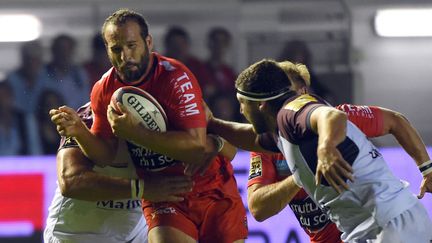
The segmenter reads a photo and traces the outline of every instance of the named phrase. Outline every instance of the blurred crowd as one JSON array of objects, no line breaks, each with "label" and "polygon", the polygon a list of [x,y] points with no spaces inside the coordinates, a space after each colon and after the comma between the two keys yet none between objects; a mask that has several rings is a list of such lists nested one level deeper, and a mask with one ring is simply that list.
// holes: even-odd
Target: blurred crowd
[{"label": "blurred crowd", "polygon": [[[55,154],[59,143],[59,136],[56,131],[56,127],[51,123],[48,113],[50,109],[65,105],[76,109],[87,102],[93,85],[111,66],[105,50],[103,38],[98,34],[91,39],[92,54],[87,62],[80,64],[74,62],[74,55],[78,47],[75,38],[66,34],[61,34],[53,38],[50,46],[51,60],[44,64],[42,43],[38,40],[23,43],[20,48],[20,64],[16,69],[7,74],[5,80],[0,82],[0,156],[9,155],[32,155]],[[180,26],[171,26],[164,35],[163,43],[165,52],[161,54],[180,60],[195,74],[200,83],[204,98],[215,115],[226,120],[241,121],[238,103],[235,98],[234,84],[237,74],[233,68],[227,64],[227,59],[232,43],[232,37],[229,31],[222,27],[216,27],[209,30],[206,40],[209,55],[203,61],[192,54],[191,40],[188,32]],[[304,42],[296,40],[287,42],[278,59],[311,64],[310,51]],[[316,93],[325,95],[326,90],[314,81],[312,87]],[[311,79],[316,81],[316,76]]]},{"label": "blurred crowd", "polygon": [[[72,36],[65,34],[61,34],[52,39],[50,47],[51,59],[48,63],[44,63],[43,56],[44,56],[42,43],[38,40],[23,43],[20,48],[20,64],[16,69],[7,74],[5,80],[0,81],[0,155],[32,155],[55,154],[59,143],[59,136],[56,131],[56,127],[51,123],[48,113],[50,109],[65,105],[76,109],[87,102],[93,85],[111,66],[105,50],[104,42],[99,33],[92,38],[92,53],[90,59],[82,64],[74,62],[74,56],[78,47],[76,39]],[[238,106],[234,94],[234,83],[236,76],[234,69],[225,63],[225,59],[231,45],[232,36],[225,28],[217,27],[210,30],[207,37],[207,46],[210,54],[206,60],[201,60],[191,55],[190,36],[184,28],[177,26],[170,27],[164,37],[164,55],[178,59],[188,66],[199,80],[205,99],[216,115],[225,119],[238,120],[240,116]]]}]

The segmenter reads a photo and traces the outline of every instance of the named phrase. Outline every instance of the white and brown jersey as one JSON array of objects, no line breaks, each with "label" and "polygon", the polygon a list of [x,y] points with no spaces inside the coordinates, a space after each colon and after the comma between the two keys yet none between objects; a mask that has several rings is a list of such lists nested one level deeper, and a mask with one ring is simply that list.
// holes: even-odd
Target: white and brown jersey
[{"label": "white and brown jersey", "polygon": [[384,226],[387,222],[415,204],[417,199],[413,196],[402,182],[392,174],[378,150],[357,127],[348,121],[346,137],[344,141],[338,145],[338,149],[346,161],[352,165],[354,172],[354,182],[348,182],[350,189],[339,195],[323,178],[321,185],[316,186],[314,178],[317,166],[317,154],[318,136],[310,127],[310,116],[317,107],[328,105],[317,96],[306,94],[293,97],[289,99],[277,115],[278,134],[265,134],[260,137],[260,143],[265,148],[275,150],[276,146],[283,153],[294,176],[302,185],[304,189],[323,210],[328,210],[329,216],[343,233],[342,240],[348,241],[365,234],[378,227]]},{"label": "white and brown jersey", "polygon": [[[61,193],[58,185],[49,209],[45,232],[45,242],[50,242],[51,237],[69,242],[105,242],[110,243],[123,242],[127,242],[143,230],[147,231],[147,226],[142,213],[142,203],[140,199],[130,198],[131,199],[113,200],[88,201],[65,197]],[[100,167],[95,165],[93,169],[96,173],[110,176],[126,178],[137,178],[136,172],[130,158],[124,160],[128,162],[125,163],[119,155],[115,160],[119,166],[114,167],[110,166]],[[89,102],[77,110],[77,114],[89,129],[93,125],[93,117]],[[74,138],[68,137],[62,137],[58,150],[70,148],[79,148],[79,146]],[[123,147],[127,146],[123,143]]]}]

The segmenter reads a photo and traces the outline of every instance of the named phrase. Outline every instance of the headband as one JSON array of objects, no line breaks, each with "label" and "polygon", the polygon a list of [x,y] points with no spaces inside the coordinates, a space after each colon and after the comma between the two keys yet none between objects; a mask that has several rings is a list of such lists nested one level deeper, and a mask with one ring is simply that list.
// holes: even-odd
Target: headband
[{"label": "headband", "polygon": [[289,88],[291,87],[287,87],[280,90],[276,91],[262,93],[258,93],[243,91],[237,88],[236,90],[237,94],[237,96],[247,100],[254,101],[266,101],[276,99],[283,96],[284,95],[289,93],[290,92],[294,92]]}]

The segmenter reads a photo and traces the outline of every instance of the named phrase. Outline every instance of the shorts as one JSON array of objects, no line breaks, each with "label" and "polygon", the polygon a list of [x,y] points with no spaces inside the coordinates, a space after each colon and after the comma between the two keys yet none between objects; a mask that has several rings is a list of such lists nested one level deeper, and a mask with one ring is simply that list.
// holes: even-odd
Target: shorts
[{"label": "shorts", "polygon": [[[69,233],[54,231],[52,227],[47,227],[44,231],[43,239],[45,243],[117,243],[121,242],[136,243],[147,243],[148,241],[147,235],[148,231],[148,228],[143,219],[138,224],[128,236],[124,238],[120,238],[117,234],[113,234],[93,233]],[[112,226],[115,227],[115,225]]]},{"label": "shorts", "polygon": [[329,222],[324,228],[320,229],[320,231],[315,233],[308,233],[307,229],[305,229],[305,231],[310,237],[310,242],[313,243],[344,243],[341,239],[341,232],[339,231],[334,223]]},{"label": "shorts", "polygon": [[212,190],[185,197],[185,201],[172,203],[144,203],[143,209],[146,220],[149,227],[149,231],[155,227],[162,226],[167,226],[175,228],[190,236],[201,243],[209,243],[213,242],[222,243],[231,243],[234,241],[246,238],[248,234],[246,216],[246,211],[238,191],[234,178],[232,178],[225,184],[224,188]]},{"label": "shorts", "polygon": [[378,236],[376,240],[370,240],[366,242],[394,243],[403,243],[408,242],[425,243],[429,243],[432,239],[432,223],[428,215],[428,213],[419,200],[415,205],[390,221],[383,229]]},{"label": "shorts", "polygon": [[370,234],[362,240],[352,241],[355,242],[380,243],[426,243],[430,243],[432,239],[432,223],[430,219],[426,210],[419,200],[414,206],[405,211],[401,214],[390,221],[382,228],[377,229],[374,233]]}]

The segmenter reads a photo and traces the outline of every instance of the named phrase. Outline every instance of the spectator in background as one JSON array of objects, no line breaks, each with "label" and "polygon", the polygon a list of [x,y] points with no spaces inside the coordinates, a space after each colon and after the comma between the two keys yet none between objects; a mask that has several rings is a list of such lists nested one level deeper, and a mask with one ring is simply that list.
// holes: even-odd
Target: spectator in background
[{"label": "spectator in background", "polygon": [[171,26],[165,35],[164,40],[165,56],[173,58],[178,60],[184,64],[190,69],[197,79],[200,84],[204,83],[205,76],[204,63],[196,57],[191,54],[190,49],[190,45],[191,41],[188,32],[183,28],[179,26]]},{"label": "spectator in background", "polygon": [[14,107],[14,96],[11,85],[7,81],[2,81],[0,84],[0,155],[23,155],[27,154],[26,133],[25,118],[23,113]]},{"label": "spectator in background", "polygon": [[237,102],[236,101],[235,96],[231,93],[222,92],[218,92],[213,95],[210,99],[206,99],[209,101],[207,103],[210,108],[212,112],[215,116],[224,120],[235,121],[239,122],[243,120],[240,113],[239,112],[239,106]]},{"label": "spectator in background", "polygon": [[92,58],[83,65],[89,79],[89,83],[90,87],[93,87],[94,83],[98,81],[105,72],[111,68],[111,64],[107,55],[104,42],[102,37],[100,33],[97,33],[92,39]]},{"label": "spectator in background", "polygon": [[38,101],[38,111],[36,116],[42,153],[45,154],[56,154],[58,147],[58,142],[60,138],[59,134],[57,132],[56,127],[51,121],[49,114],[50,110],[61,106],[65,103],[62,96],[56,91],[47,89],[48,90],[44,90]]},{"label": "spectator in background", "polygon": [[43,49],[41,43],[37,40],[35,41],[25,42],[20,49],[21,63],[18,69],[7,75],[7,79],[9,83],[15,99],[15,107],[24,112],[30,114],[34,114],[37,108],[36,107],[37,101],[42,91],[45,87],[48,81],[46,73],[43,67]]},{"label": "spectator in background", "polygon": [[[208,32],[207,39],[207,45],[209,52],[209,56],[205,63],[205,72],[206,77],[202,80],[200,80],[204,95],[207,97],[211,97],[217,93],[222,92],[229,92],[234,94],[234,83],[236,79],[236,74],[232,67],[226,64],[226,56],[229,51],[231,44],[232,37],[228,30],[222,27],[214,27]],[[233,102],[237,103],[236,101]]]},{"label": "spectator in background", "polygon": [[46,67],[47,73],[50,80],[48,85],[50,89],[57,90],[63,97],[67,105],[76,109],[81,105],[87,102],[89,98],[90,87],[86,73],[82,68],[74,64],[73,58],[74,58],[76,44],[76,40],[70,36],[65,34],[61,34],[54,38],[51,46],[52,60]]},{"label": "spectator in background", "polygon": [[309,91],[322,97],[328,101],[334,100],[333,95],[327,87],[320,83],[319,78],[315,74],[313,69],[314,69],[312,64],[313,60],[312,54],[308,46],[305,41],[299,40],[291,40],[286,42],[278,59],[279,61],[283,61],[287,60],[296,63],[301,63],[306,65],[309,69],[311,84]]}]

